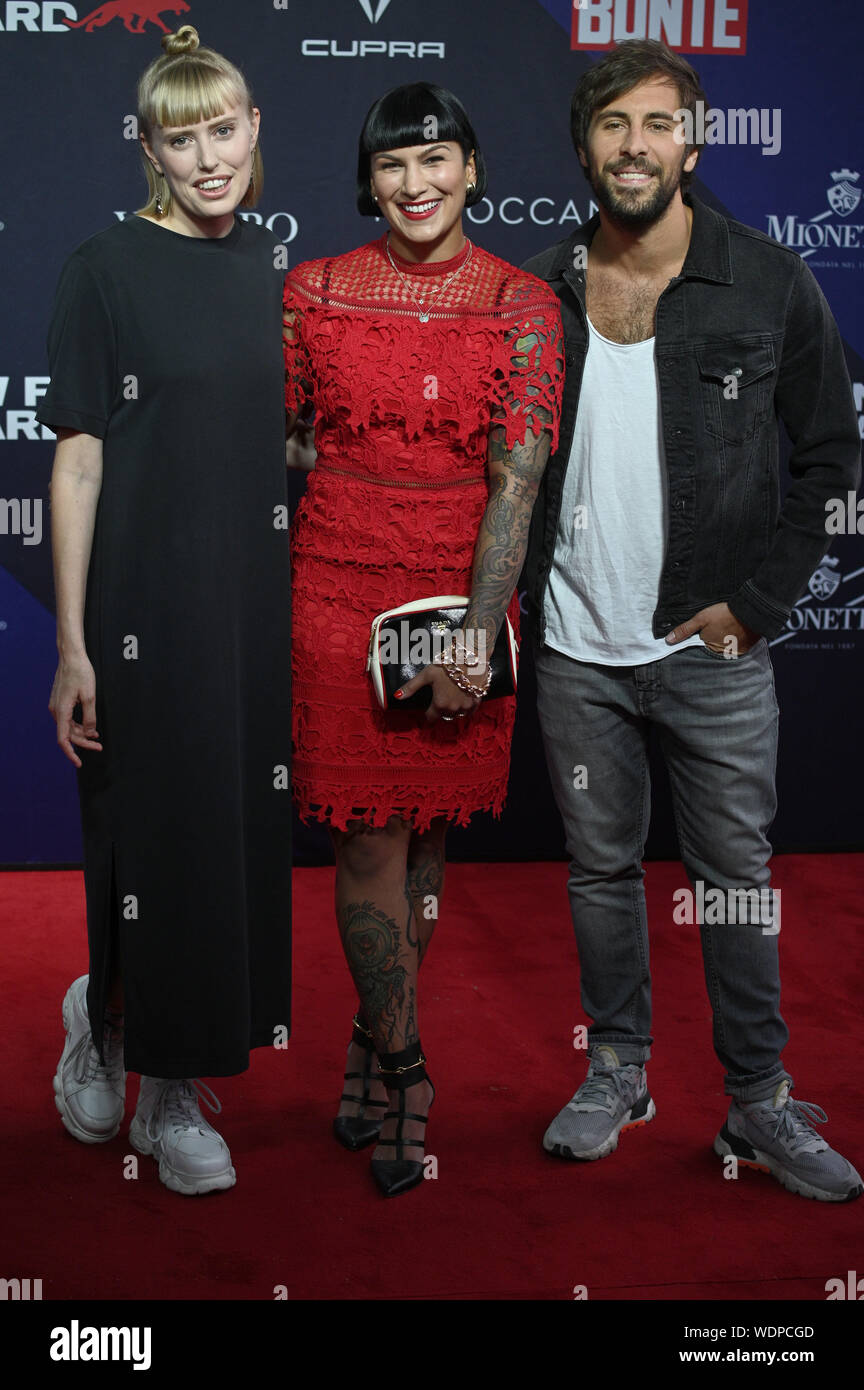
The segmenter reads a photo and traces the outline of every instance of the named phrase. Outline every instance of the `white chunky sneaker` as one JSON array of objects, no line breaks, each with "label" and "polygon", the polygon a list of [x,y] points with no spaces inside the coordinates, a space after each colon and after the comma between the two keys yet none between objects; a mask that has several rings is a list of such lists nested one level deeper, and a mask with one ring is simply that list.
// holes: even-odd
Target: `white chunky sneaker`
[{"label": "white chunky sneaker", "polygon": [[543,1147],[549,1153],[569,1159],[592,1161],[603,1158],[616,1150],[621,1132],[649,1123],[657,1112],[648,1091],[645,1067],[637,1064],[622,1065],[615,1050],[610,1045],[599,1045],[590,1058],[588,1075],[571,1100],[550,1124],[544,1136]]},{"label": "white chunky sneaker", "polygon": [[232,1187],[237,1180],[229,1149],[222,1137],[204,1120],[199,1107],[200,1097],[214,1113],[220,1113],[222,1107],[212,1090],[198,1079],[174,1080],[142,1076],[137,1108],[129,1132],[130,1143],[139,1153],[152,1156],[158,1161],[160,1180],[171,1190],[186,1195],[196,1195]]},{"label": "white chunky sneaker", "polygon": [[62,1008],[66,1039],[53,1081],[56,1105],[66,1129],[81,1142],[91,1144],[107,1142],[117,1134],[124,1116],[126,1075],[123,1063],[123,1031],[121,1022],[110,1014],[106,1018],[103,1036],[104,1066],[100,1063],[97,1051],[92,1041],[86,998],[88,979],[86,975],[75,980],[66,993]]}]

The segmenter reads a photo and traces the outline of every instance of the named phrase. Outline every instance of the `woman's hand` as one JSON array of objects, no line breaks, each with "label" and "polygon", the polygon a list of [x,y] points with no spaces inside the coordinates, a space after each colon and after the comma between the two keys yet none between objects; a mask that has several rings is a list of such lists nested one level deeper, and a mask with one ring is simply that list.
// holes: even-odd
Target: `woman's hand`
[{"label": "woman's hand", "polygon": [[[83,765],[74,750],[73,745],[102,752],[96,723],[95,698],[95,672],[85,653],[75,658],[60,658],[55,676],[48,708],[57,723],[57,741],[63,752],[78,769]],[[74,708],[79,702],[82,708],[82,719],[79,724],[73,717]]]},{"label": "woman's hand", "polygon": [[[433,722],[439,719],[449,722],[455,719],[463,720],[472,714],[480,702],[460,689],[441,665],[429,664],[420,673],[397,691],[395,696],[397,700],[407,698],[426,685],[432,685],[432,702],[426,712],[426,721]],[[476,676],[476,668],[459,667],[468,679]]]},{"label": "woman's hand", "polygon": [[317,458],[315,443],[314,427],[297,421],[295,416],[295,423],[286,441],[286,466],[290,469],[298,469],[309,472],[314,466]]},{"label": "woman's hand", "polygon": [[[48,707],[57,724],[58,745],[77,768],[83,766],[72,745],[101,751],[95,716],[95,674],[86,654],[83,619],[86,584],[103,470],[102,439],[82,432],[60,428],[50,486],[52,541],[57,618],[57,645],[60,656]],[[75,704],[81,702],[82,723],[73,720]]]}]

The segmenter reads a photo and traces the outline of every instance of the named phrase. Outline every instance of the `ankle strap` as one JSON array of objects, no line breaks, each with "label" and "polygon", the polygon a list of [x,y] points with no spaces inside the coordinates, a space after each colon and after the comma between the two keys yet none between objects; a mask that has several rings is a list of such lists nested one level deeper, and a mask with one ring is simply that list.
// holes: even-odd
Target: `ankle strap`
[{"label": "ankle strap", "polygon": [[422,1052],[422,1047],[419,1039],[400,1052],[378,1054],[379,1070],[385,1085],[389,1089],[404,1090],[408,1087],[428,1078],[425,1068],[426,1059]]},{"label": "ankle strap", "polygon": [[361,1013],[359,1010],[353,1019],[352,1042],[368,1050],[374,1049],[374,1042],[372,1033],[361,1021]]}]

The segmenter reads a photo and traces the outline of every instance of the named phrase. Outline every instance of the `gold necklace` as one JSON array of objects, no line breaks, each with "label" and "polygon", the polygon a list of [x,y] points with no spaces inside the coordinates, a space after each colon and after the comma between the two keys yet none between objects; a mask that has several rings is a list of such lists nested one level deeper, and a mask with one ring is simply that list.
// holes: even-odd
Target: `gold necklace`
[{"label": "gold necklace", "polygon": [[[430,316],[430,310],[425,309],[425,299],[418,300],[413,292],[409,277],[400,270],[393,259],[390,249],[390,237],[388,232],[385,244],[386,253],[391,266],[405,283],[408,292],[418,312],[420,323],[428,323]],[[467,266],[473,256],[473,243],[467,238],[468,251],[460,266],[448,275],[432,300],[433,305],[446,289]]]}]

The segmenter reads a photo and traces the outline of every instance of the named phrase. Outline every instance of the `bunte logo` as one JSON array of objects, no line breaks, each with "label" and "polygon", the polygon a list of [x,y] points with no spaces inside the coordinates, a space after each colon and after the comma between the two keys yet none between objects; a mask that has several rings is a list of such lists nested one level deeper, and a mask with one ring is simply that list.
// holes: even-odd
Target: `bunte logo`
[{"label": "bunte logo", "polygon": [[134,3],[130,0],[110,0],[105,4],[100,6],[82,19],[74,21],[65,18],[62,22],[69,28],[82,28],[87,32],[93,32],[96,28],[103,27],[118,18],[123,20],[124,27],[131,33],[144,33],[148,23],[153,23],[165,33],[172,32],[160,17],[163,12],[178,14],[189,13],[190,6],[183,0],[175,0],[168,4],[152,0],[152,4],[144,0]]},{"label": "bunte logo", "polygon": [[747,46],[748,0],[736,0],[734,7],[725,0],[631,0],[571,0],[571,48],[577,50],[611,50],[623,39],[660,39],[675,51],[723,56],[745,55]]}]

